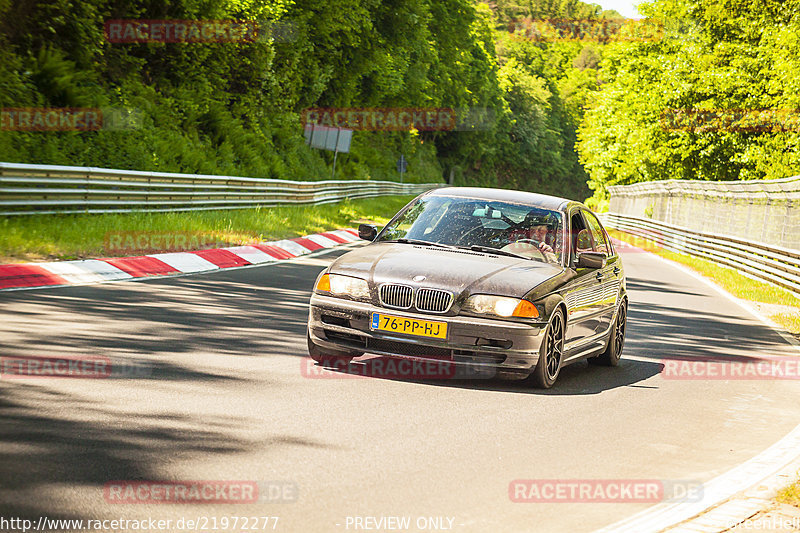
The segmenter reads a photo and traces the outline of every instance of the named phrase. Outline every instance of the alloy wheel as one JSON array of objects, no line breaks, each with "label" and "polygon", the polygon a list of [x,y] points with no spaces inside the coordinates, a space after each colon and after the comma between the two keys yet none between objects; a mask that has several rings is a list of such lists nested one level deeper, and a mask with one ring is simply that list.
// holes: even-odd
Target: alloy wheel
[{"label": "alloy wheel", "polygon": [[548,377],[552,380],[557,376],[561,362],[563,353],[563,343],[564,339],[563,320],[560,314],[554,315],[547,334],[546,369]]},{"label": "alloy wheel", "polygon": [[624,345],[626,322],[626,306],[622,305],[619,310],[615,327],[615,340],[614,344],[617,358],[621,353]]}]

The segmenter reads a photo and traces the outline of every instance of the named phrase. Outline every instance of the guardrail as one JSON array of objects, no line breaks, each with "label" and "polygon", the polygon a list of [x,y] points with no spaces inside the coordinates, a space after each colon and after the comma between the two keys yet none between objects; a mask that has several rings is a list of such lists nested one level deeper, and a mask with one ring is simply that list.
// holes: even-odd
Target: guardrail
[{"label": "guardrail", "polygon": [[273,206],[287,204],[325,204],[345,199],[407,194],[419,194],[444,184],[415,184],[384,181],[352,180],[297,181],[257,178],[133,171],[85,167],[0,163],[0,216],[41,214],[153,212],[251,208],[258,206]]},{"label": "guardrail", "polygon": [[715,233],[722,230],[729,235],[800,251],[800,176],[781,179],[767,180],[705,181],[697,180],[664,180],[609,187],[610,200],[609,211],[637,217],[644,217],[696,231]]},{"label": "guardrail", "polygon": [[800,251],[789,249],[732,236],[695,231],[687,228],[649,219],[615,213],[607,213],[602,216],[606,225],[649,240],[668,250],[701,257],[735,269],[746,275],[775,284],[790,291],[800,298]]}]

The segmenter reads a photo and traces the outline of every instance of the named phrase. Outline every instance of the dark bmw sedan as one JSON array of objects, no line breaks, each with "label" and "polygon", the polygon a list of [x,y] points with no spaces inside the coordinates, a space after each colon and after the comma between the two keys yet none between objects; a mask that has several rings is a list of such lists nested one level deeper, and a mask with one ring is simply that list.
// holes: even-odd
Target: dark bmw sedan
[{"label": "dark bmw sedan", "polygon": [[555,197],[509,190],[473,188],[442,188],[420,195],[405,207],[380,231],[369,225],[359,226],[360,237],[372,242],[338,258],[317,278],[309,306],[308,345],[310,356],[322,365],[344,365],[365,353],[420,360],[444,360],[457,367],[486,369],[502,377],[527,379],[533,385],[547,388],[554,384],[563,366],[587,358],[594,363],[617,366],[624,343],[627,301],[623,265],[599,219],[581,203]]}]

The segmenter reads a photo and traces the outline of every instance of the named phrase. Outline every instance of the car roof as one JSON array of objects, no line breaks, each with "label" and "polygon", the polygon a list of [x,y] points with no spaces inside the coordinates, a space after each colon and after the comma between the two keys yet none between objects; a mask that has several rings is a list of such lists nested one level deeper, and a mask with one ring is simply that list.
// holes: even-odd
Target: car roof
[{"label": "car roof", "polygon": [[442,187],[431,191],[426,195],[460,197],[520,203],[551,210],[564,210],[571,205],[575,205],[586,208],[582,203],[567,199],[553,196],[530,192],[506,189],[489,188],[467,187]]}]

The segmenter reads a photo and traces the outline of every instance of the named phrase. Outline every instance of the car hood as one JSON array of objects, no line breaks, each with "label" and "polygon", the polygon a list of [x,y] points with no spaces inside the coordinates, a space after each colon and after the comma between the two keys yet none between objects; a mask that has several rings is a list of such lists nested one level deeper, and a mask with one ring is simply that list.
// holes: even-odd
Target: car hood
[{"label": "car hood", "polygon": [[[490,294],[520,298],[526,295],[535,287],[563,272],[564,268],[560,265],[550,264],[537,261],[506,256],[495,256],[467,250],[456,250],[397,243],[375,243],[342,255],[330,267],[330,273],[356,276],[368,280],[373,287],[388,282],[402,283],[414,286],[437,288],[453,291],[457,297],[462,294]],[[424,280],[417,282],[412,279],[416,276],[425,276]]]}]

